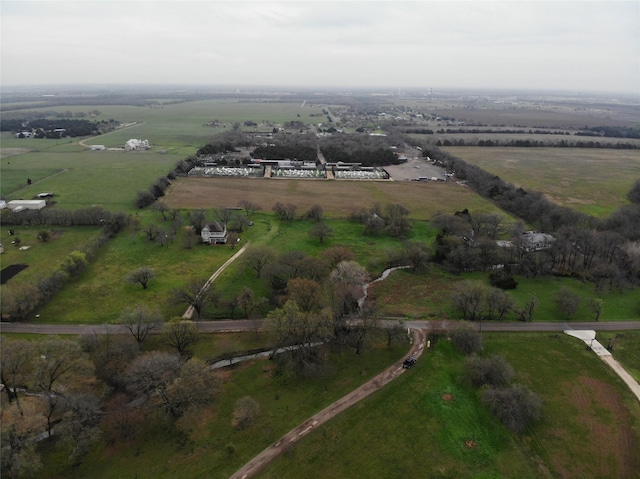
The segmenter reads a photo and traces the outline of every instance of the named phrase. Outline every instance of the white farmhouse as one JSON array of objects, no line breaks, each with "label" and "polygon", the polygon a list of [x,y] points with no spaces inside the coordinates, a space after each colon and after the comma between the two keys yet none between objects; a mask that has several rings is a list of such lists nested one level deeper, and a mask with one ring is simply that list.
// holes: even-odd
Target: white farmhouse
[{"label": "white farmhouse", "polygon": [[209,222],[202,228],[201,233],[202,242],[212,244],[223,244],[227,243],[228,236],[227,229],[225,225],[218,222]]},{"label": "white farmhouse", "polygon": [[148,140],[134,139],[129,139],[125,145],[125,151],[141,151],[146,150],[150,148]]}]

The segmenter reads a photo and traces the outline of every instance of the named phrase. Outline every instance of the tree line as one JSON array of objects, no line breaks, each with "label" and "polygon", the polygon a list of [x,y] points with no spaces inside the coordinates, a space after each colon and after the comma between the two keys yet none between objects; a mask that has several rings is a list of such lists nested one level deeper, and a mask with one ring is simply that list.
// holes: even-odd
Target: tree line
[{"label": "tree line", "polygon": [[34,131],[35,138],[52,138],[75,137],[95,135],[107,132],[113,130],[117,124],[114,120],[104,121],[92,121],[81,119],[62,118],[58,119],[46,119],[41,118],[32,120],[16,119],[2,119],[0,122],[0,131],[10,131],[15,133],[21,135],[23,131]]},{"label": "tree line", "polygon": [[436,140],[435,146],[468,146],[491,147],[520,147],[527,148],[534,147],[585,148],[628,149],[639,149],[640,145],[631,143],[596,141],[568,140],[532,140],[528,139],[506,140],[497,139],[461,138],[453,139]]}]

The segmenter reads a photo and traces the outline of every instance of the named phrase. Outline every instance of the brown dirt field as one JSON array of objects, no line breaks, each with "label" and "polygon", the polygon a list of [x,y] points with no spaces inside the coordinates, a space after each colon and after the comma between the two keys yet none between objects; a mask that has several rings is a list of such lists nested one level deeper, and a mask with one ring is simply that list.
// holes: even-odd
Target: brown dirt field
[{"label": "brown dirt field", "polygon": [[356,208],[369,208],[376,203],[382,204],[397,203],[404,205],[409,211],[412,218],[427,219],[437,212],[468,208],[475,211],[497,211],[496,207],[469,189],[449,182],[349,181],[272,179],[256,178],[178,178],[173,183],[162,200],[169,208],[184,208],[203,209],[225,207],[237,207],[242,199],[261,205],[263,211],[270,211],[276,202],[296,204],[298,211],[305,211],[315,204],[321,205],[326,216],[342,218],[348,217]]},{"label": "brown dirt field", "polygon": [[[582,376],[578,384],[566,384],[568,396],[573,403],[578,414],[578,424],[588,432],[580,446],[594,452],[589,456],[593,459],[587,463],[577,463],[568,452],[555,451],[551,460],[556,471],[562,478],[572,478],[595,477],[637,478],[640,470],[640,440],[633,430],[629,411],[620,398],[613,394],[611,388],[600,380]],[[556,432],[562,435],[562,431]]]}]

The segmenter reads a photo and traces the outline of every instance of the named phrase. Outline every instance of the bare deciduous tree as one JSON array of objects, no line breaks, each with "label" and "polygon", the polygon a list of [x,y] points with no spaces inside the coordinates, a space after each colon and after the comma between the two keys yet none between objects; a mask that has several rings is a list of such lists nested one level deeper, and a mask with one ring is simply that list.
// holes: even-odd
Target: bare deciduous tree
[{"label": "bare deciduous tree", "polygon": [[310,219],[317,221],[321,221],[323,216],[323,210],[321,206],[316,204],[316,205],[311,206],[311,208],[307,211],[306,216]]},{"label": "bare deciduous tree", "polygon": [[186,303],[194,309],[197,318],[200,318],[204,310],[211,304],[216,304],[219,299],[220,295],[211,285],[207,285],[207,280],[192,280],[183,287],[172,290],[170,294],[171,300],[174,304]]},{"label": "bare deciduous tree", "polygon": [[566,315],[567,320],[571,320],[574,315],[577,311],[581,303],[581,297],[576,293],[563,286],[559,290],[556,295],[556,305],[558,309],[562,314]]},{"label": "bare deciduous tree", "polygon": [[452,330],[450,335],[453,343],[466,355],[481,352],[482,348],[482,339],[479,333],[468,323],[462,323]]},{"label": "bare deciduous tree", "polygon": [[325,239],[330,238],[333,234],[333,229],[326,224],[322,222],[318,222],[309,230],[308,234],[310,237],[318,239],[322,244]]},{"label": "bare deciduous tree", "polygon": [[260,205],[252,202],[248,200],[241,200],[238,205],[244,208],[246,216],[248,217],[253,216],[253,214],[261,209]]},{"label": "bare deciduous tree", "polygon": [[156,277],[155,271],[151,268],[143,266],[138,268],[127,275],[127,282],[135,284],[140,284],[143,289],[147,289],[149,281],[155,277]]},{"label": "bare deciduous tree", "polygon": [[523,385],[516,385],[506,388],[488,388],[482,391],[482,396],[483,400],[488,406],[492,412],[509,430],[517,434],[521,434],[532,423],[541,417],[542,407],[542,400],[533,392]]},{"label": "bare deciduous tree", "polygon": [[253,269],[256,273],[256,277],[260,278],[262,271],[266,265],[277,257],[276,251],[267,246],[260,246],[258,247],[253,247],[246,251],[243,258],[243,264],[247,267]]},{"label": "bare deciduous tree", "polygon": [[163,334],[164,340],[165,343],[176,350],[181,357],[189,357],[192,352],[188,349],[198,342],[200,337],[200,334],[195,323],[194,322],[175,319],[166,323]]},{"label": "bare deciduous tree", "polygon": [[25,384],[27,375],[31,368],[31,363],[34,353],[33,343],[31,341],[19,340],[7,340],[4,336],[0,338],[0,381],[3,383],[10,405],[15,398],[17,407],[21,415],[24,415],[20,405],[17,387],[20,384]]},{"label": "bare deciduous tree", "polygon": [[151,309],[143,305],[138,305],[124,310],[117,321],[126,329],[130,332],[140,347],[151,332],[161,324],[161,315],[157,309]]},{"label": "bare deciduous tree", "polygon": [[51,436],[52,418],[61,397],[56,388],[61,381],[71,376],[74,372],[89,368],[89,364],[82,352],[77,342],[56,337],[52,337],[36,342],[36,356],[34,361],[35,375],[35,381],[38,388],[44,392],[48,400],[48,410],[46,414],[48,432]]}]

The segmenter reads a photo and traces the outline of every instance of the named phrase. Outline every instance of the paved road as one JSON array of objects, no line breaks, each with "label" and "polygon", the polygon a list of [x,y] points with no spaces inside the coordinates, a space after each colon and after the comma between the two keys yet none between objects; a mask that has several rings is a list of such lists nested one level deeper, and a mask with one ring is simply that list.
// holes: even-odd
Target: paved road
[{"label": "paved road", "polygon": [[[582,329],[600,331],[640,330],[640,321],[605,322],[493,322],[484,321],[481,325],[483,331],[489,332],[560,331],[573,329],[578,330]],[[109,333],[126,332],[122,326],[111,324],[87,325],[45,324],[22,323],[0,322],[0,332],[7,333],[62,334],[80,335],[90,333]],[[204,333],[239,331],[250,331],[261,329],[263,320],[226,320],[222,321],[196,321],[199,330]],[[404,321],[406,327],[416,329],[426,329],[430,331],[447,331],[461,321]],[[385,319],[385,324],[393,324],[395,321]],[[478,329],[480,329],[480,323],[471,323]]]}]

